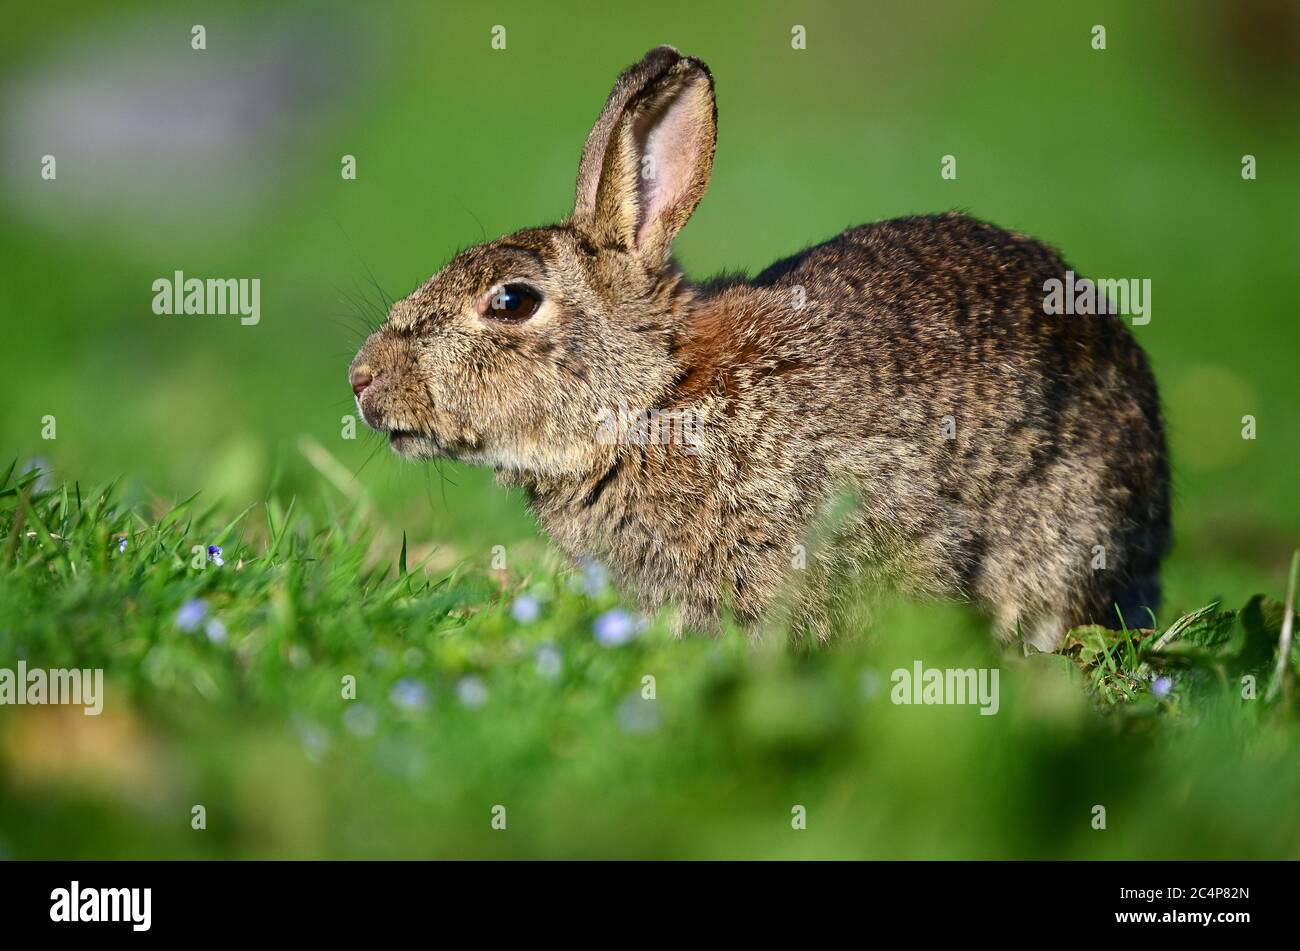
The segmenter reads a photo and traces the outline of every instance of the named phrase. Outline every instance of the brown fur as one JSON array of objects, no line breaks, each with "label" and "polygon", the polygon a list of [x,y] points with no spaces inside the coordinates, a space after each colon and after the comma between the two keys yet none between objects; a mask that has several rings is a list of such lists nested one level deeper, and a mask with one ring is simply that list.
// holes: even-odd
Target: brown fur
[{"label": "brown fur", "polygon": [[[573,218],[558,226],[526,230],[464,252],[401,303],[359,352],[351,370],[375,377],[358,398],[366,422],[382,431],[405,431],[394,447],[411,458],[454,457],[495,468],[502,482],[523,486],[542,525],[569,555],[600,557],[648,611],[672,605],[690,628],[713,629],[726,608],[753,625],[789,597],[799,626],[825,637],[857,588],[883,586],[921,596],[970,599],[993,615],[999,632],[1051,648],[1068,625],[1089,622],[1139,624],[1158,601],[1157,569],[1169,541],[1168,468],[1156,389],[1146,360],[1124,324],[1115,316],[1047,316],[1043,283],[1067,269],[1050,247],[956,213],[864,225],[772,266],[750,282],[736,277],[692,286],[671,263],[670,243],[705,192],[716,136],[712,77],[704,65],[661,46],[621,76],[583,151]],[[686,410],[702,421],[699,444],[604,444],[595,438],[599,413],[621,405],[632,410]],[[508,324],[480,316],[476,304],[494,287],[513,280],[536,287],[544,302],[532,319]],[[647,154],[661,171],[657,182],[641,176]],[[853,504],[837,515],[826,514],[846,491]],[[1094,545],[1105,548],[1106,568],[1092,568]],[[944,439],[944,418],[955,420],[955,439]]]}]

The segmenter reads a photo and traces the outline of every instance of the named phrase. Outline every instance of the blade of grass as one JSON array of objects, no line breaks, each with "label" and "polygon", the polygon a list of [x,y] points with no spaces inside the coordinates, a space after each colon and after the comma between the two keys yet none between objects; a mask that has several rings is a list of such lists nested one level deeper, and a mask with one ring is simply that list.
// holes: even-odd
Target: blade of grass
[{"label": "blade of grass", "polygon": [[278,553],[282,541],[288,535],[293,519],[297,501],[296,495],[291,500],[278,527],[270,504],[267,509],[268,521],[272,535],[272,542],[265,557],[265,561],[272,561]]},{"label": "blade of grass", "polygon": [[1290,659],[1292,644],[1297,583],[1300,578],[1300,549],[1293,554],[1290,569],[1288,587],[1285,603],[1285,613],[1280,634],[1277,666],[1265,699],[1271,702],[1281,692],[1286,703],[1290,702],[1291,684]]},{"label": "blade of grass", "polygon": [[170,511],[159,521],[158,528],[160,534],[173,525],[192,505],[200,493],[195,491],[195,493],[177,505]]}]

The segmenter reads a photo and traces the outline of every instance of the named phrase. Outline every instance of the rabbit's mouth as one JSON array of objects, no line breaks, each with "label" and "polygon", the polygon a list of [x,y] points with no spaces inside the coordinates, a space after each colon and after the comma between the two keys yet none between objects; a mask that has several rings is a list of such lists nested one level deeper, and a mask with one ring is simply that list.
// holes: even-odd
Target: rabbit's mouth
[{"label": "rabbit's mouth", "polygon": [[441,442],[435,434],[403,429],[387,430],[390,446],[394,452],[404,457],[416,459],[427,459],[446,454]]}]

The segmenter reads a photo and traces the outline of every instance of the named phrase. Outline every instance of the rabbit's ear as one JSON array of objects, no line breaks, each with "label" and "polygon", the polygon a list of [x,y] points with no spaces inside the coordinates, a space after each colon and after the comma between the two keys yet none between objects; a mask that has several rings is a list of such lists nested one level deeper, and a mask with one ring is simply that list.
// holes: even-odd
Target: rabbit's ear
[{"label": "rabbit's ear", "polygon": [[586,143],[580,167],[573,224],[593,235],[599,243],[622,247],[655,262],[666,258],[673,238],[692,214],[709,182],[716,139],[716,114],[712,76],[703,62],[682,56],[670,47],[660,46],[621,75]]}]

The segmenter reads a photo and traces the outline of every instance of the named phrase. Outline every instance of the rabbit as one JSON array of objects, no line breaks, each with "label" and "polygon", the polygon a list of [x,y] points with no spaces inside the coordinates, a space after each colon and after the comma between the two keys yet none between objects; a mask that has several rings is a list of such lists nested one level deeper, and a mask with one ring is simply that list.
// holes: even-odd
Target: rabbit
[{"label": "rabbit", "polygon": [[671,244],[702,198],[711,175],[716,139],[715,82],[706,64],[662,45],[621,73],[582,150],[572,216],[560,224],[527,229],[464,251],[390,311],[348,369],[363,420],[409,460],[449,458],[494,469],[500,484],[522,487],[541,526],[571,558],[597,558],[646,613],[668,608],[679,630],[718,631],[727,617],[756,632],[778,616],[803,636],[826,640],[842,627],[856,596],[877,586],[901,596],[968,601],[989,616],[999,637],[1051,651],[1070,627],[1087,623],[1136,626],[1159,608],[1158,567],[1170,543],[1168,461],[1156,387],[1148,361],[1119,316],[1049,316],[1044,287],[1068,267],[1047,245],[956,212],[857,226],[758,273],[692,284],[672,261]]}]

